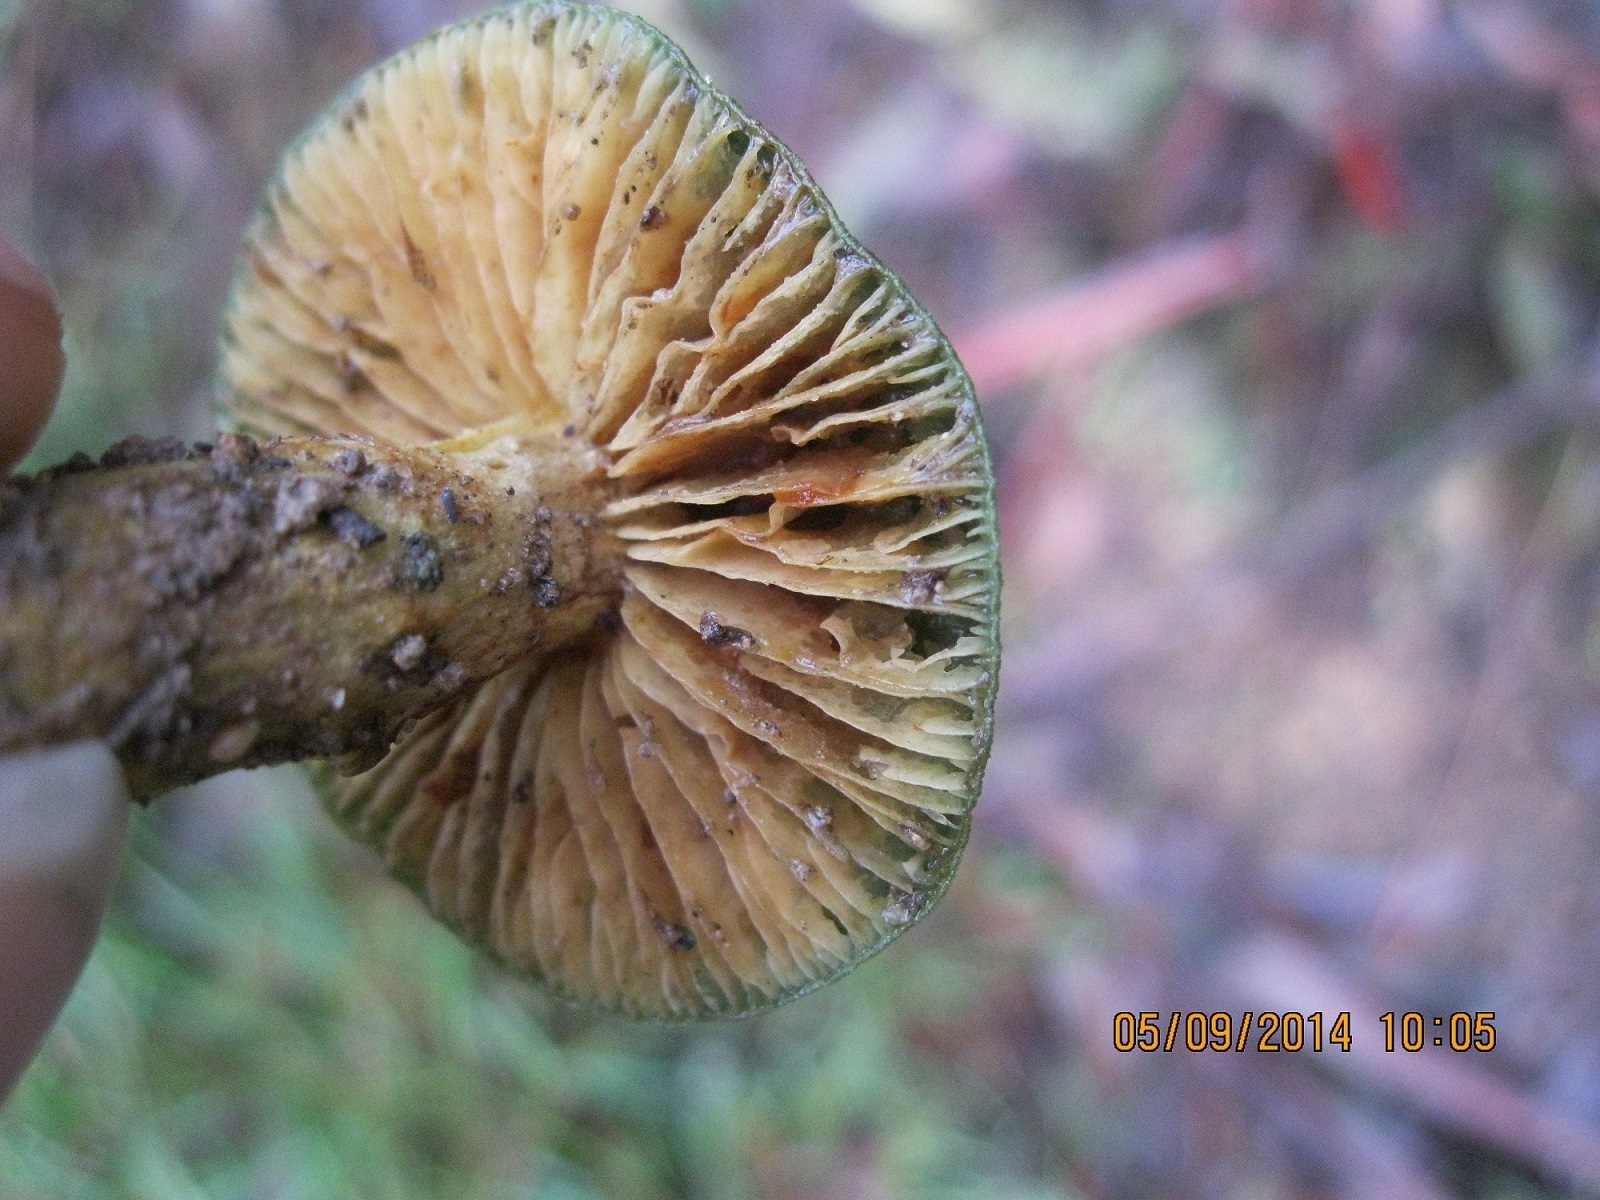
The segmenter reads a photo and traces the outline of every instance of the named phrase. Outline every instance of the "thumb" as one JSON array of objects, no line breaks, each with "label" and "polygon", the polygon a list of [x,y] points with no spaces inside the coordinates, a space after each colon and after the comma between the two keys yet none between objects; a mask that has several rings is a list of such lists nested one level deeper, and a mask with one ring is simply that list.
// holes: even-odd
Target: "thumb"
[{"label": "thumb", "polygon": [[119,765],[103,743],[81,744],[0,757],[0,1100],[4,1099],[54,1022],[93,946],[115,879],[126,836],[130,802]]}]

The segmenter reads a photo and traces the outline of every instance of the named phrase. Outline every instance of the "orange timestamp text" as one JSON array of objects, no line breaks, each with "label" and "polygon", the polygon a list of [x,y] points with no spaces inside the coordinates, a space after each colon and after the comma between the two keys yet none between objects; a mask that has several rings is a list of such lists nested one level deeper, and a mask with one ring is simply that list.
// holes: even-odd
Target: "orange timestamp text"
[{"label": "orange timestamp text", "polygon": [[[1350,1052],[1355,1042],[1351,1012],[1245,1011],[1238,1015],[1228,1012],[1120,1012],[1113,1016],[1113,1048],[1120,1053],[1189,1051],[1242,1052],[1250,1048],[1260,1052]],[[1430,1045],[1462,1052],[1492,1050],[1495,1045],[1494,1012],[1458,1012],[1431,1018],[1416,1012],[1386,1012],[1377,1020],[1385,1051],[1415,1053]]]}]

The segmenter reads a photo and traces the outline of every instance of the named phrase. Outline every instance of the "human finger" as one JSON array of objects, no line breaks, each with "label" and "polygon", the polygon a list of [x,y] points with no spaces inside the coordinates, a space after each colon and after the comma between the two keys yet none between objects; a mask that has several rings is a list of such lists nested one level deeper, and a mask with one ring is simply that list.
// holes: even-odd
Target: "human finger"
[{"label": "human finger", "polygon": [[62,326],[52,290],[43,275],[13,244],[0,236],[0,362],[5,363],[0,375],[0,469],[7,470],[20,460],[35,441],[53,409],[65,369],[65,359],[61,344]]},{"label": "human finger", "polygon": [[84,743],[0,757],[0,1101],[4,1100],[51,1027],[88,958],[110,896],[127,833],[130,802],[119,764],[103,743]]}]

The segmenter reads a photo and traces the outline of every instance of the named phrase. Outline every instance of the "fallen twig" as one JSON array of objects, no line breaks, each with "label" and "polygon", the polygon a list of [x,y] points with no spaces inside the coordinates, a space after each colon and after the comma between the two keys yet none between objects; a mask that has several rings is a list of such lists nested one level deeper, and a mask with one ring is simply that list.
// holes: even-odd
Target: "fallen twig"
[{"label": "fallen twig", "polygon": [[1235,232],[1218,236],[1183,239],[1160,245],[1137,257],[1112,264],[1096,274],[955,333],[952,340],[981,396],[1015,385],[1040,372],[1088,365],[1112,352],[1219,305],[1248,296],[1261,286],[1267,274],[1253,238],[1246,232]]}]

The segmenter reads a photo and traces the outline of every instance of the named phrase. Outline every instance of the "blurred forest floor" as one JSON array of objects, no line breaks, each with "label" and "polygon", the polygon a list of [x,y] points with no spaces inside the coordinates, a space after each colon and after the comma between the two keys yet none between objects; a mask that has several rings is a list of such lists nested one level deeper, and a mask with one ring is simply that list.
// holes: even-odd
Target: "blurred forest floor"
[{"label": "blurred forest floor", "polygon": [[[1000,728],[969,858],[942,908],[900,944],[824,994],[737,1026],[644,1029],[555,1007],[477,962],[329,830],[292,770],[226,778],[145,813],[108,933],[64,1021],[0,1123],[0,1190],[17,1197],[1087,1197],[1526,1197],[1600,1195],[1600,98],[1600,8],[1571,0],[652,0],[635,6],[806,160],[850,227],[904,278],[955,340],[979,386],[999,469],[1006,593]],[[139,433],[204,431],[212,339],[237,235],[280,148],[359,69],[477,4],[465,0],[0,0],[0,228],[35,249],[63,296],[73,371],[35,465]],[[1351,1053],[1116,1053],[1114,1012],[1351,1010]],[[1383,1053],[1379,1012],[1489,1012],[1498,1036],[1492,1053]]]}]

